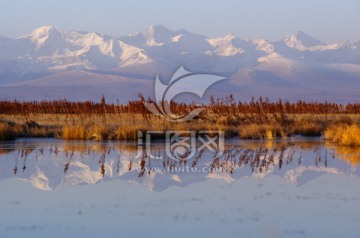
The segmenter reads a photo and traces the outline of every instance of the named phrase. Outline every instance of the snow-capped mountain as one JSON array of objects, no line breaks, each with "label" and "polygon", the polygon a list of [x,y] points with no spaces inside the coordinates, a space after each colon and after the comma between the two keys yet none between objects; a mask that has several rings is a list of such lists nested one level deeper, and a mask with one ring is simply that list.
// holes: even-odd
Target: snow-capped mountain
[{"label": "snow-capped mountain", "polygon": [[301,51],[307,50],[317,46],[322,46],[326,44],[312,37],[301,31],[300,31],[296,33],[292,33],[291,35],[287,36],[283,39],[283,41],[288,47],[297,49]]},{"label": "snow-capped mountain", "polygon": [[[216,38],[209,38],[183,30],[174,31],[160,25],[153,25],[143,31],[123,37],[113,37],[95,32],[67,31],[50,26],[44,26],[36,29],[29,34],[15,39],[0,37],[0,99],[48,99],[69,97],[74,100],[82,98],[96,99],[103,93],[111,99],[118,98],[123,101],[129,100],[129,95],[136,95],[140,92],[146,95],[152,95],[147,89],[150,81],[157,74],[166,79],[181,65],[190,71],[223,74],[231,79],[219,86],[222,90],[216,90],[219,94],[240,93],[240,97],[257,96],[282,97],[290,99],[298,99],[344,101],[357,101],[360,84],[360,41],[354,42],[347,41],[329,44],[320,41],[300,31],[289,35],[277,42],[271,42],[265,39],[244,40],[232,34]],[[79,86],[76,98],[65,87],[73,85]],[[88,75],[86,80],[78,75]],[[96,87],[103,88],[99,91]],[[34,94],[28,93],[34,90]]]}]

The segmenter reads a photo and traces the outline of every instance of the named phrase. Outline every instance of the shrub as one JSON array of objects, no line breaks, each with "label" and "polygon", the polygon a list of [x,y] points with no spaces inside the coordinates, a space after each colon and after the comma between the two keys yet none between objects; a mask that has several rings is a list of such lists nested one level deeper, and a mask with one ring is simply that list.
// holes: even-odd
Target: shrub
[{"label": "shrub", "polygon": [[331,126],[325,131],[325,138],[332,141],[341,144],[339,145],[356,146],[360,146],[360,128],[359,126],[354,124],[350,125],[346,124],[339,124]]}]

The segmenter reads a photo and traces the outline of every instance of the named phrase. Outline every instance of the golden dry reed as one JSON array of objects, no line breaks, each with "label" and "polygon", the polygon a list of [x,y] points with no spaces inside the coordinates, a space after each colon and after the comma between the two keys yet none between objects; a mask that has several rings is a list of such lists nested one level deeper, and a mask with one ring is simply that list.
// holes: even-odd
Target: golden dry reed
[{"label": "golden dry reed", "polygon": [[344,124],[335,124],[326,129],[325,134],[325,138],[341,145],[352,146],[360,146],[360,128],[358,125],[354,124],[350,125]]},{"label": "golden dry reed", "polygon": [[[23,137],[54,137],[72,140],[78,139],[83,140],[89,139],[98,141],[105,140],[136,140],[138,131],[192,130],[196,131],[207,130],[223,130],[227,137],[237,136],[249,139],[263,139],[272,140],[278,138],[286,138],[293,135],[314,136],[324,135],[329,140],[346,145],[359,145],[360,105],[356,103],[343,105],[331,103],[309,103],[302,101],[292,103],[285,101],[270,102],[261,98],[255,101],[252,97],[251,102],[235,102],[232,95],[220,100],[215,100],[212,96],[209,104],[200,105],[205,108],[196,118],[187,122],[176,123],[152,114],[145,108],[143,103],[145,99],[140,94],[140,99],[126,104],[107,104],[104,97],[99,103],[89,102],[70,102],[65,100],[34,102],[0,101],[0,140],[8,140]],[[170,107],[175,114],[184,115],[196,108],[198,105],[171,102]]]}]

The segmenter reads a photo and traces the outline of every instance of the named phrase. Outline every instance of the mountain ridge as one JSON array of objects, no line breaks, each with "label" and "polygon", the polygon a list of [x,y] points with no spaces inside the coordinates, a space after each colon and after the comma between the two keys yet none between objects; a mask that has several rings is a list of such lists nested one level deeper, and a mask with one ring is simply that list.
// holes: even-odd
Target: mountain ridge
[{"label": "mountain ridge", "polygon": [[[132,82],[132,75],[140,75],[145,78],[153,78],[157,74],[167,79],[180,65],[193,72],[203,72],[221,74],[230,78],[230,85],[224,86],[224,90],[232,87],[231,82],[237,81],[236,85],[251,85],[251,90],[258,94],[255,87],[263,85],[254,83],[248,84],[248,79],[252,82],[264,82],[272,88],[276,88],[295,83],[303,87],[318,90],[320,95],[323,90],[313,81],[328,83],[332,86],[331,91],[360,89],[359,75],[360,61],[360,41],[356,42],[346,41],[328,44],[316,39],[301,31],[289,34],[279,41],[272,42],[263,38],[255,39],[242,39],[233,34],[212,38],[189,32],[183,29],[179,30],[171,30],[161,25],[152,25],[144,30],[127,36],[115,37],[95,32],[73,31],[67,31],[51,26],[45,26],[35,29],[27,35],[16,38],[0,37],[0,99],[18,98],[16,90],[11,93],[7,92],[6,87],[22,87],[32,81],[41,82],[46,79],[51,80],[46,75],[57,74],[57,86],[63,74],[64,81],[70,77],[66,72],[79,71],[97,72],[90,77],[97,77],[100,82],[111,75],[118,74],[119,80],[123,82],[124,78]],[[293,98],[303,98],[307,96],[302,93]],[[354,100],[357,98],[347,98],[345,94],[342,100]],[[348,87],[342,81],[351,82]],[[325,95],[331,95],[330,91],[325,91]],[[78,80],[74,75],[70,80]],[[51,85],[51,81],[47,81],[45,85]],[[319,96],[319,100],[325,99]],[[283,86],[278,83],[284,82]]]}]

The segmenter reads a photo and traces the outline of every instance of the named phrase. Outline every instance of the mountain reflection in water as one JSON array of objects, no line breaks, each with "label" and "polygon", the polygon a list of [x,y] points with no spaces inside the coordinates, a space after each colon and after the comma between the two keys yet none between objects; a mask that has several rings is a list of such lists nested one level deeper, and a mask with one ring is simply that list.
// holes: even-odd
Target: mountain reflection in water
[{"label": "mountain reflection in water", "polygon": [[28,139],[0,144],[0,162],[1,180],[15,176],[30,183],[37,188],[44,190],[50,190],[69,185],[94,184],[103,181],[118,179],[134,182],[140,184],[153,191],[162,191],[172,186],[184,186],[209,179],[222,179],[229,182],[245,177],[265,178],[269,175],[277,175],[294,184],[299,186],[325,173],[341,174],[346,176],[352,174],[360,175],[356,169],[360,162],[360,148],[339,146],[319,140],[267,141],[229,140],[225,143],[225,152],[215,159],[212,154],[205,150],[198,151],[192,159],[180,161],[167,158],[162,141],[152,145],[152,152],[164,159],[152,159],[145,155],[137,156],[138,149],[136,144],[121,142],[102,142],[50,140],[40,140]]}]

